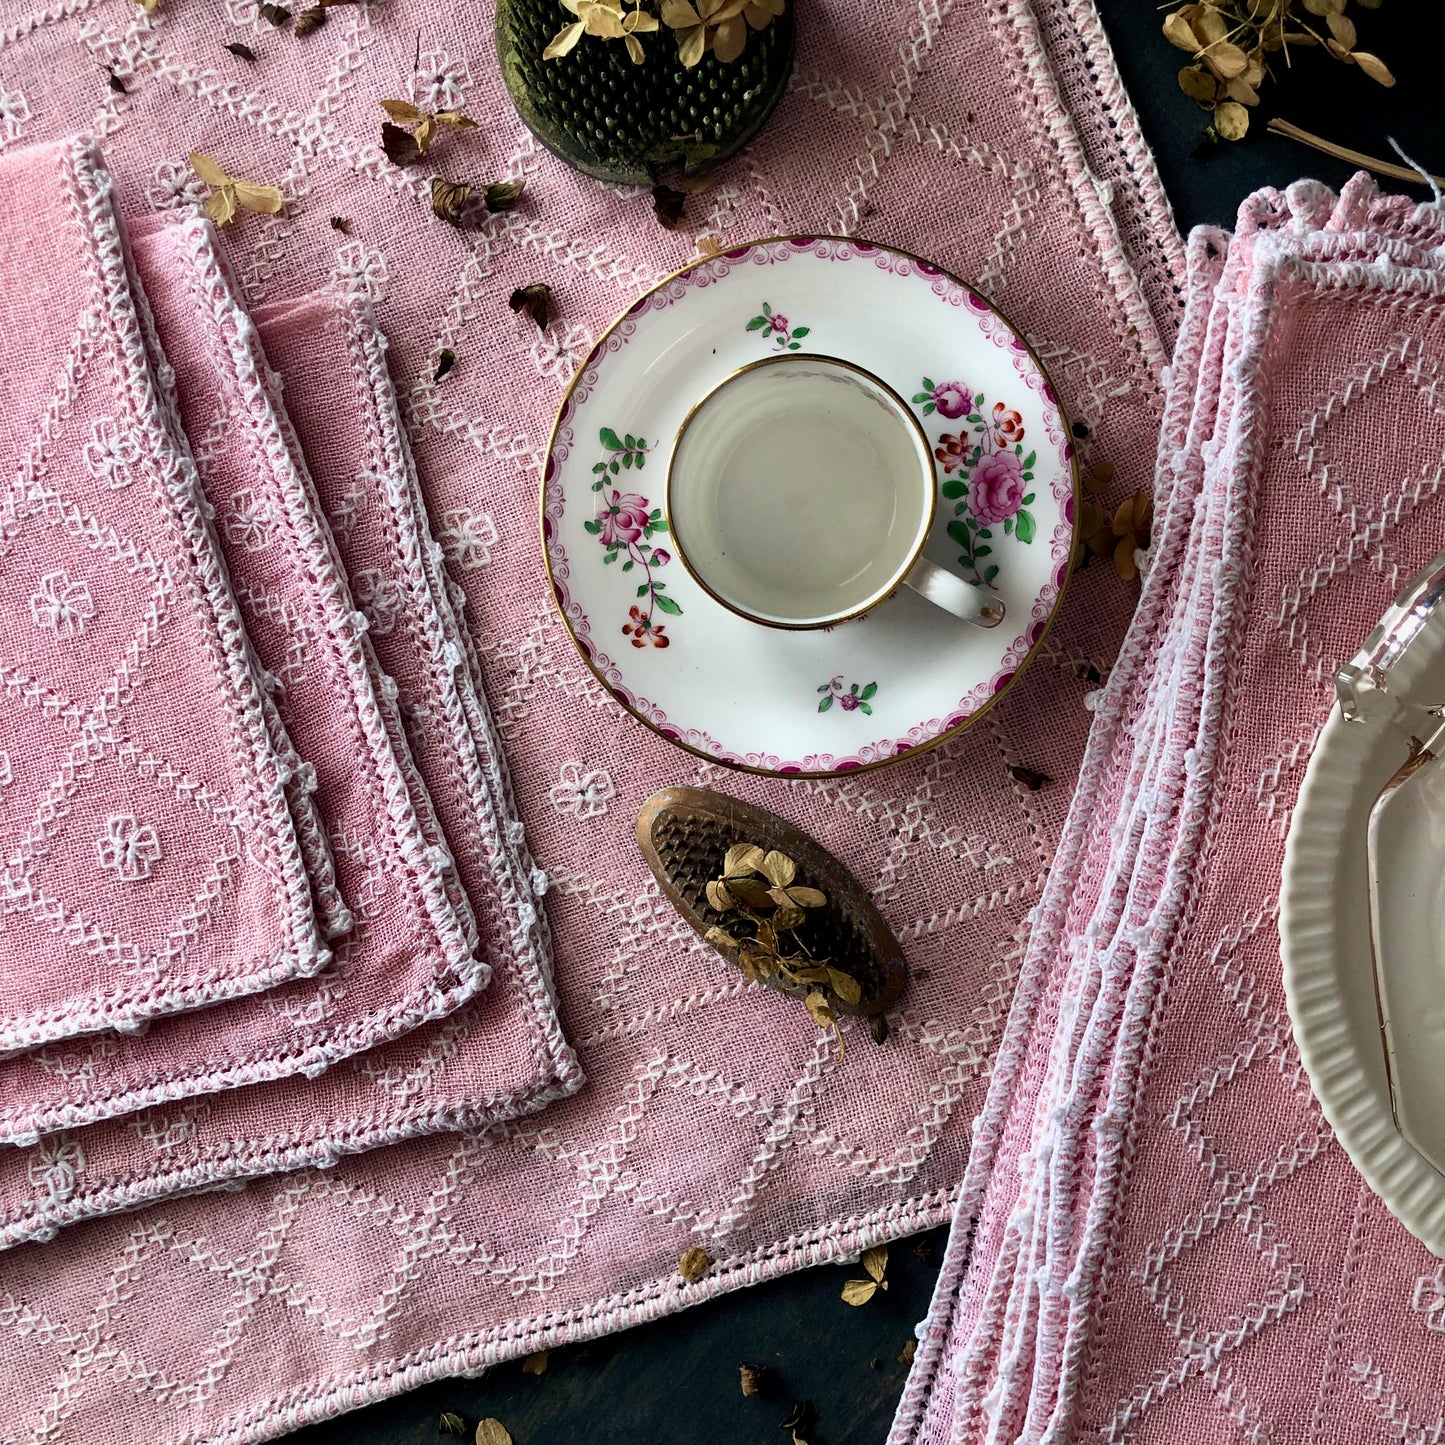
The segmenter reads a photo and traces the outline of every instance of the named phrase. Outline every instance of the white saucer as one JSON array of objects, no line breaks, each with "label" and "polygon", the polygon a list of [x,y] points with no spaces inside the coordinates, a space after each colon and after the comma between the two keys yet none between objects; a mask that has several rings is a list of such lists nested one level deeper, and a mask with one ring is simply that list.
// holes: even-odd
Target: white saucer
[{"label": "white saucer", "polygon": [[[542,547],[560,612],[587,663],[609,692],[641,721],[674,743],[722,764],[766,773],[819,776],[875,766],[937,744],[985,711],[1021,672],[1039,645],[1060,603],[1069,572],[1078,507],[1069,428],[1038,360],[1010,325],[968,286],[912,256],[874,245],[830,237],[758,241],[688,267],[641,298],[599,341],[572,382],[555,424],[543,477]],[[990,582],[1006,605],[1006,621],[993,631],[970,627],[903,589],[860,618],[824,631],[788,632],[750,622],[712,599],[672,554],[661,505],[673,440],[693,403],[748,362],[784,352],[816,352],[860,365],[912,401],[939,459],[940,504],[925,555],[962,575]]]},{"label": "white saucer", "polygon": [[[1280,928],[1286,999],[1301,1057],[1328,1122],[1366,1181],[1408,1230],[1437,1255],[1445,1255],[1445,1003],[1445,867],[1445,762],[1433,764],[1381,811],[1377,835],[1379,990],[1377,997],[1366,840],[1371,808],[1410,752],[1405,734],[1382,720],[1350,724],[1336,707],[1318,737],[1291,824],[1283,875]],[[1445,614],[1435,613],[1394,668],[1390,685],[1401,697],[1445,697]]]}]

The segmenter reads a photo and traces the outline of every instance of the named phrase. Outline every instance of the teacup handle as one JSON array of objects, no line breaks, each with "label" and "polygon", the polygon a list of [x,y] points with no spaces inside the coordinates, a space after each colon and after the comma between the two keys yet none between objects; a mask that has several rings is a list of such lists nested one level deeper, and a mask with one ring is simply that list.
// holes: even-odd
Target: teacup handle
[{"label": "teacup handle", "polygon": [[1005,606],[996,593],[968,582],[925,558],[919,558],[904,578],[905,584],[933,604],[976,626],[992,629],[1004,620]]}]

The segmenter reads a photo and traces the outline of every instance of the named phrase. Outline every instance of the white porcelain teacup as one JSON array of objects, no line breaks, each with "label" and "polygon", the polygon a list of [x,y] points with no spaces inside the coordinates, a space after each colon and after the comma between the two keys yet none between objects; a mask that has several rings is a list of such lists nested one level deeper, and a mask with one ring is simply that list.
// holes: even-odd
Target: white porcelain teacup
[{"label": "white porcelain teacup", "polygon": [[974,625],[993,628],[1003,619],[1005,608],[995,593],[965,581],[921,556],[934,519],[937,495],[933,458],[923,430],[905,402],[879,378],[843,360],[810,354],[766,358],[741,369],[705,396],[686,417],[673,448],[667,481],[666,514],[677,554],[693,577],[724,606],[761,624],[790,629],[823,628],[862,615],[905,584],[934,604]]}]

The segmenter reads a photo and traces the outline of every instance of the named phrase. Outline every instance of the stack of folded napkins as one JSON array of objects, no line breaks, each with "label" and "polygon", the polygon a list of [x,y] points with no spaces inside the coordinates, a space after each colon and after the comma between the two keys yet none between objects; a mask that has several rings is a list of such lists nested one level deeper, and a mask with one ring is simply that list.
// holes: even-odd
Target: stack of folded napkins
[{"label": "stack of folded napkins", "polygon": [[1313,182],[1249,197],[1233,234],[1196,230],[1189,243],[1188,307],[1174,362],[1155,485],[1159,523],[1140,606],[1095,722],[1077,795],[1038,916],[968,1171],[950,1250],[892,1437],[895,1442],[1437,1438],[1445,1355],[1445,1269],[1387,1213],[1334,1141],[1305,1079],[1285,1013],[1278,955],[1277,906],[1285,833],[1314,737],[1333,704],[1332,670],[1361,644],[1401,584],[1440,550],[1445,532],[1445,223],[1443,208],[1384,196],[1362,174],[1337,197]]},{"label": "stack of folded napkins", "polygon": [[[582,1082],[552,1001],[545,925],[472,657],[428,523],[374,320],[358,296],[325,294],[246,312],[230,286],[209,223],[198,215],[145,216],[122,232],[104,165],[88,142],[61,142],[0,160],[0,194],[27,210],[0,230],[0,455],[20,459],[0,494],[0,602],[6,706],[1,765],[0,1142],[28,1147],[0,1150],[0,1240],[46,1239],[65,1223],[186,1191],[314,1163],[441,1128],[471,1128],[534,1111]],[[364,1053],[364,1070],[329,1067]]]}]

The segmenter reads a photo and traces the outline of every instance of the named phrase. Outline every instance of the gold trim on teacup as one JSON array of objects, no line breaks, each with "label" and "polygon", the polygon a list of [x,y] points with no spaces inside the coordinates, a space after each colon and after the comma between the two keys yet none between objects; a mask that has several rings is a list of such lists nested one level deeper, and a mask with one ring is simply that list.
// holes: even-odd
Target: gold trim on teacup
[{"label": "gold trim on teacup", "polygon": [[[737,368],[706,392],[688,411],[675,435],[667,465],[663,507],[676,554],[690,577],[715,601],[734,614],[756,624],[787,631],[814,631],[830,628],[862,616],[888,600],[904,586],[905,579],[924,551],[936,518],[938,499],[937,475],[925,430],[903,397],[876,374],[852,362],[823,353],[799,352],[764,357]],[[672,498],[676,461],[682,439],[698,412],[716,395],[743,375],[776,364],[818,362],[858,374],[887,395],[895,404],[920,443],[924,463],[919,476],[929,495],[927,523],[889,590],[850,611],[804,622],[781,621],[756,614],[728,600],[711,587],[687,558],[685,544],[674,526]]]},{"label": "gold trim on teacup", "polygon": [[[818,779],[869,772],[929,753],[976,723],[1008,696],[1047,640],[1064,601],[1074,569],[1069,565],[1040,634],[1002,688],[971,714],[930,740],[884,758],[843,769],[786,772],[723,758],[668,734],[619,696],[575,632],[558,596],[546,539],[547,466],[569,404],[589,362],[606,354],[605,342],[635,313],[637,301],[628,306],[605,330],[577,368],[560,401],[543,458],[538,498],[540,550],[550,593],[559,616],[582,661],[606,692],[636,720],[669,744],[708,763],[751,774],[792,779]],[[782,243],[829,241],[864,246],[922,265],[975,298],[1010,329],[1047,384],[1065,435],[1072,435],[1070,421],[1037,351],[1008,316],[958,276],[906,250],[852,236],[825,236],[797,233],[756,239],[725,248],[724,255]],[[1070,552],[1071,561],[1077,549],[1082,511],[1082,494],[1077,449],[1071,446],[1069,463],[1073,484],[1074,523]],[[714,258],[703,255],[667,275],[637,299],[643,301]]]}]

